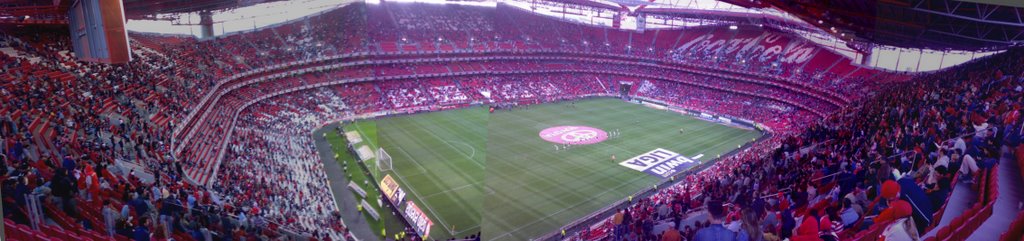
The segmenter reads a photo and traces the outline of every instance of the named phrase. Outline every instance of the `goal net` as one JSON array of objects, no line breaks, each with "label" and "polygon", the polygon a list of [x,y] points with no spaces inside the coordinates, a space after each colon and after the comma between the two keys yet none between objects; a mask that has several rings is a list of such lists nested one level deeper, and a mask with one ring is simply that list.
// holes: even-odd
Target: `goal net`
[{"label": "goal net", "polygon": [[378,148],[377,159],[377,167],[380,172],[383,172],[392,170],[392,159],[390,155],[382,148]]}]

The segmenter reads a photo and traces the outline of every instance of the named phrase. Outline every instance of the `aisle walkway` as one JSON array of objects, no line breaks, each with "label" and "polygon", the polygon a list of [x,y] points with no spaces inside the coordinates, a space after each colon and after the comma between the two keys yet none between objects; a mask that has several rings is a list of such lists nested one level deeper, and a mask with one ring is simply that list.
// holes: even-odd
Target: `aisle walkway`
[{"label": "aisle walkway", "polygon": [[999,195],[996,199],[993,209],[993,214],[966,240],[998,240],[1001,234],[1007,231],[1010,225],[1017,216],[1020,211],[1020,203],[1024,194],[1021,175],[1020,168],[1016,160],[1012,158],[1003,158],[1000,162],[998,172],[998,187]]},{"label": "aisle walkway", "polygon": [[939,221],[939,224],[934,228],[925,234],[921,236],[921,240],[924,240],[925,238],[934,236],[941,228],[948,225],[952,220],[961,215],[973,205],[977,200],[977,192],[971,188],[971,184],[966,184],[962,182],[957,182],[954,187],[945,207],[943,214]]},{"label": "aisle walkway", "polygon": [[[322,138],[313,138],[318,152],[324,162],[324,168],[328,178],[331,190],[334,194],[335,202],[339,208],[343,220],[345,225],[356,238],[363,241],[379,241],[379,238],[364,219],[363,215],[354,208],[358,203],[353,193],[347,189],[348,180],[346,178],[340,164],[331,156],[327,153],[333,153],[330,144]],[[322,136],[325,131],[333,130],[339,125],[335,123],[320,129],[314,132],[313,136],[316,137]]]}]

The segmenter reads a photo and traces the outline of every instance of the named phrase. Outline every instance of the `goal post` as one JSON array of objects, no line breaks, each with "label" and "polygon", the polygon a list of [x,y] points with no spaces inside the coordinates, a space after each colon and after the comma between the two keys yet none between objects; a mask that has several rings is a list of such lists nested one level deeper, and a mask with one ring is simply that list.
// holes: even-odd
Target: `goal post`
[{"label": "goal post", "polygon": [[390,155],[382,148],[379,148],[377,154],[377,161],[376,165],[379,171],[383,173],[383,172],[392,170],[392,159]]}]

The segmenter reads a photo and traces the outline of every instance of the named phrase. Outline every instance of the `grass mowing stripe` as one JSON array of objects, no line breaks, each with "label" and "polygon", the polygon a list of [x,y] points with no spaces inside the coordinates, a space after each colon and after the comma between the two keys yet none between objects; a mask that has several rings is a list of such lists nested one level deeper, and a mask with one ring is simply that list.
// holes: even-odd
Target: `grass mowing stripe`
[{"label": "grass mowing stripe", "polygon": [[[413,201],[420,205],[436,223],[432,239],[460,238],[471,232],[482,231],[487,240],[526,240],[551,231],[658,182],[658,178],[620,166],[618,162],[656,148],[664,148],[688,156],[698,155],[715,156],[761,134],[754,131],[733,128],[682,115],[675,112],[653,109],[615,99],[590,99],[578,101],[535,105],[489,113],[482,107],[381,118],[359,127],[380,131],[378,144],[393,155],[393,169],[403,187],[410,191]],[[620,130],[621,135],[596,144],[575,147],[568,150],[555,151],[554,145],[538,137],[539,130],[558,125],[584,125],[608,131]],[[451,225],[458,226],[456,234],[438,234],[449,231]],[[619,160],[610,160],[612,155]]]},{"label": "grass mowing stripe", "polygon": [[[461,237],[469,232],[452,234],[446,228],[451,226],[446,223],[445,219],[438,218],[444,216],[451,216],[443,213],[452,210],[442,209],[439,211],[433,210],[438,206],[452,206],[444,204],[451,200],[446,200],[430,202],[430,200],[418,198],[419,194],[413,189],[416,188],[407,184],[412,183],[418,183],[435,184],[438,182],[407,181],[402,174],[395,175],[404,188],[411,191],[414,195],[410,195],[409,199],[416,203],[428,212],[428,216],[438,224],[432,233],[432,238],[443,238],[457,236]],[[358,122],[354,124],[359,131],[364,132],[363,135],[375,141],[367,142],[372,146],[380,145],[385,147],[385,149],[390,150],[398,149],[400,153],[407,148],[393,148],[387,147],[389,141],[384,141],[374,138],[378,134],[375,132],[377,129],[376,121],[367,121],[365,122]],[[402,165],[401,160],[415,160],[410,158],[394,158],[393,164],[396,165],[393,173],[398,174],[398,170],[403,166],[410,166],[408,165]],[[388,127],[387,118],[378,121],[385,123],[383,129],[393,129]],[[388,134],[393,134],[393,131],[381,131],[383,135],[386,139]],[[433,173],[428,171],[421,172],[427,175]],[[397,129],[409,129],[401,127]],[[437,205],[427,204],[432,203]]]},{"label": "grass mowing stripe", "polygon": [[[546,221],[549,218],[553,216],[558,215],[563,212],[577,207],[586,203],[578,203],[574,205],[569,207],[567,207],[562,209],[548,215],[538,220],[519,227],[509,231],[508,233],[511,233],[532,225],[538,222]],[[616,187],[617,188],[610,189],[596,195],[603,195],[615,189],[616,189],[631,183],[623,183]],[[498,236],[503,236],[504,234],[500,235]]]},{"label": "grass mowing stripe", "polygon": [[[481,170],[485,168],[483,165],[477,162],[472,162],[473,157],[457,148],[449,143],[449,139],[443,138],[434,133],[434,131],[430,130],[434,128],[427,128],[431,126],[428,126],[420,122],[414,121],[412,122],[421,127],[420,130],[423,130],[435,138],[439,141],[446,144],[446,145],[460,154],[468,160],[480,167]],[[447,129],[446,127],[441,126],[439,127]]]},{"label": "grass mowing stripe", "polygon": [[[533,181],[544,181],[548,179],[533,173],[545,173],[551,170],[562,168],[552,168],[551,166],[539,165],[533,165],[529,166],[510,166],[507,168],[516,168],[510,173],[514,173],[508,182],[517,183],[513,180],[521,180],[521,175],[529,175],[538,178]],[[574,178],[581,178],[592,175],[604,173],[608,170],[622,168],[614,166],[608,166],[607,168],[596,170],[578,170],[568,173],[561,173],[561,175],[568,175]],[[586,165],[590,163],[587,159],[569,159],[567,164],[574,164],[566,166]],[[517,184],[510,185],[506,184],[502,184],[507,187],[519,188],[536,183],[528,183],[520,182]],[[557,156],[545,155],[544,159],[557,160],[561,158]],[[569,152],[578,151],[583,152],[586,150],[572,149],[567,151]],[[577,183],[580,185],[587,184],[585,183]],[[569,190],[573,188],[573,186],[569,186]],[[498,174],[499,177],[505,175]],[[572,154],[566,153],[567,156]],[[550,173],[553,174],[560,174],[558,173]],[[496,165],[492,163],[491,165]]]},{"label": "grass mowing stripe", "polygon": [[[467,232],[475,233],[477,231],[466,229],[480,223],[479,208],[482,202],[482,188],[453,190],[457,187],[482,182],[473,180],[482,180],[483,170],[466,169],[470,162],[478,163],[458,154],[460,150],[450,144],[442,143],[446,138],[440,135],[427,132],[435,126],[458,125],[456,123],[444,120],[443,116],[464,113],[465,109],[422,114],[422,118],[409,118],[410,116],[403,116],[378,120],[382,126],[392,126],[381,130],[397,133],[384,140],[383,144],[393,143],[403,154],[394,158],[396,163],[396,169],[399,173],[404,174],[398,166],[400,160],[414,161],[429,171],[416,176],[402,175],[405,183],[422,183],[409,188],[417,189],[415,195],[421,200],[417,203],[430,209],[437,228],[449,231],[453,227],[466,232],[457,232],[455,236]],[[464,133],[453,133],[451,139],[469,139],[464,136],[474,133],[462,132]],[[450,208],[458,206],[463,208],[456,209]],[[434,236],[434,238],[441,238],[446,236]],[[424,186],[430,191],[424,192]]]},{"label": "grass mowing stripe", "polygon": [[[446,186],[460,185],[464,185],[467,183],[474,183],[477,178],[474,177],[462,170],[457,168],[456,164],[448,161],[443,161],[443,157],[447,155],[438,153],[435,149],[437,147],[427,147],[423,148],[437,157],[423,158],[425,154],[421,152],[415,158],[412,156],[407,156],[408,160],[412,160],[418,162],[416,159],[426,159],[431,162],[426,164],[430,166],[436,165],[444,167],[439,168],[429,168],[432,170],[440,170],[444,171],[444,174],[453,174],[458,175],[459,178],[442,178],[441,175],[437,175],[433,173],[428,173],[428,175],[432,181],[447,184]],[[428,195],[436,193],[436,191],[432,192],[429,192],[423,195]],[[451,188],[443,188],[438,190],[441,191],[449,189]],[[434,162],[435,159],[442,159],[442,161]],[[418,140],[413,139],[418,143],[423,143]],[[400,147],[403,151],[407,148]],[[483,172],[481,170],[476,173]]]},{"label": "grass mowing stripe", "polygon": [[[452,154],[439,152],[436,147],[428,146],[425,141],[413,138],[408,139],[413,141],[413,143],[404,142],[403,146],[395,147],[403,153],[402,159],[417,163],[425,169],[432,170],[421,174],[430,178],[434,181],[447,184],[458,183],[472,183],[472,176],[455,168],[454,164],[446,161],[435,161],[433,160],[441,159]],[[436,172],[440,171],[444,172],[442,174],[457,174],[458,178],[449,175],[445,175],[445,178],[441,178]],[[421,148],[412,149],[408,146],[417,146]],[[415,154],[411,154],[407,151],[414,150]],[[426,150],[425,152],[421,150]]]},{"label": "grass mowing stripe", "polygon": [[[624,158],[660,147],[687,154],[716,153],[699,150],[719,143],[706,143],[708,139],[724,139],[733,132],[718,133],[732,128],[681,116],[675,113],[653,110],[615,100],[595,100],[578,103],[575,111],[559,106],[548,105],[527,110],[543,109],[534,114],[526,113],[512,117],[492,117],[491,126],[510,125],[503,134],[490,127],[489,135],[491,142],[507,142],[507,148],[488,148],[488,185],[495,190],[495,195],[488,195],[483,230],[487,239],[492,239],[503,233],[511,233],[501,238],[509,240],[525,240],[558,228],[565,223],[604,207],[628,194],[647,187],[658,179],[630,182],[630,174],[642,180],[649,177],[644,174],[621,167],[609,159],[609,153],[626,152]],[[589,125],[604,129],[622,128],[622,137],[590,146],[572,149],[556,154],[552,147],[535,136],[540,127],[577,123]],[[503,163],[491,157],[510,155],[515,156],[515,150],[536,149],[529,154],[530,158],[519,157],[510,159]],[[679,136],[677,130],[681,127],[686,129],[687,136]],[[532,120],[537,123],[515,124],[523,119]],[[575,203],[580,207],[567,209],[565,203]],[[513,206],[503,211],[491,207]],[[516,117],[520,120],[504,121],[499,119]],[[616,150],[610,146],[620,147],[629,151]],[[520,174],[524,172],[536,173],[532,176]],[[565,162],[571,164],[561,166],[556,162]],[[506,185],[512,185],[516,188],[502,188]],[[505,172],[509,175],[490,175]],[[546,193],[561,193],[554,196]],[[561,201],[546,200],[553,198]]]}]

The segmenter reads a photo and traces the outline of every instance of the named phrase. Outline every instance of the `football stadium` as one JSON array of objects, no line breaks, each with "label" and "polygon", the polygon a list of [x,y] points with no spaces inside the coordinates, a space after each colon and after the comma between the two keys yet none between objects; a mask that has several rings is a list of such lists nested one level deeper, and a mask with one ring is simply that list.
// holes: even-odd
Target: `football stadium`
[{"label": "football stadium", "polygon": [[[481,232],[500,234],[503,240],[517,240],[527,239],[561,227],[554,224],[571,222],[613,204],[621,198],[662,185],[660,178],[619,165],[618,156],[630,157],[661,148],[687,154],[688,158],[711,160],[754,141],[761,136],[759,132],[750,128],[728,126],[666,110],[661,110],[612,98],[559,102],[505,110],[489,114],[487,108],[477,107],[399,116],[353,123],[344,127],[348,132],[355,131],[371,150],[385,150],[377,158],[367,161],[368,165],[382,167],[369,172],[381,177],[390,176],[402,187],[408,199],[425,207],[427,216],[436,221],[431,234],[435,237],[465,236]],[[586,132],[563,131],[554,143],[538,137],[567,126],[583,126],[595,128],[593,144],[571,144],[560,137],[585,139]],[[390,160],[389,164],[373,163],[382,159]],[[460,206],[456,209],[433,208]],[[604,132],[601,139],[595,132]],[[678,129],[689,130],[682,134]]]},{"label": "football stadium", "polygon": [[181,241],[259,240],[660,241],[761,241],[1024,240],[1024,54],[1024,2],[991,0],[377,0],[56,0],[0,0],[0,197],[3,216],[0,240]]}]

